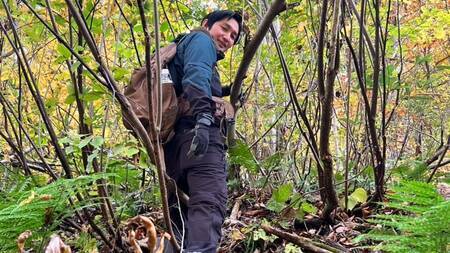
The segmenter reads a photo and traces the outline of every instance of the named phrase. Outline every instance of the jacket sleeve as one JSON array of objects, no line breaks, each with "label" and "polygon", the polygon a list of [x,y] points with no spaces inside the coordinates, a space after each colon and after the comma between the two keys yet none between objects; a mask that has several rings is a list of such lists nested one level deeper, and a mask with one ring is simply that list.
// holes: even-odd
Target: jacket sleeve
[{"label": "jacket sleeve", "polygon": [[192,39],[186,41],[184,52],[184,70],[183,68],[184,75],[181,82],[183,87],[184,96],[190,104],[194,118],[196,118],[202,114],[212,114],[211,105],[212,101],[211,96],[211,81],[213,68],[217,60],[216,49],[214,43],[208,35],[200,32],[192,34]]}]

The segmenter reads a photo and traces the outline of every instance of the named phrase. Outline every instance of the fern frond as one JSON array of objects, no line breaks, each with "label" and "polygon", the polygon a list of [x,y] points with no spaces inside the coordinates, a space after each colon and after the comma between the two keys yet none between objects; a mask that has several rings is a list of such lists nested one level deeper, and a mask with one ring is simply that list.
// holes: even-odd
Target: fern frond
[{"label": "fern frond", "polygon": [[367,240],[380,241],[381,243],[373,248],[390,252],[448,252],[450,244],[450,201],[445,201],[443,197],[438,194],[434,186],[421,182],[409,181],[405,181],[391,188],[394,193],[388,194],[389,202],[383,203],[384,207],[394,208],[408,213],[407,215],[393,214],[390,215],[382,214],[375,215],[368,221],[372,223],[382,225],[383,229],[375,229],[367,234],[358,237],[356,241]]},{"label": "fern frond", "polygon": [[14,191],[7,194],[7,198],[0,199],[0,252],[17,252],[16,245],[16,240],[19,234],[26,230],[30,230],[34,233],[27,242],[31,243],[33,240],[45,238],[53,231],[63,218],[73,214],[75,210],[91,205],[96,205],[91,202],[81,203],[76,201],[74,206],[70,206],[69,199],[75,196],[76,192],[80,189],[88,190],[95,186],[95,181],[101,178],[105,178],[113,174],[83,176],[73,179],[60,179],[55,182],[43,187],[36,187],[26,191],[19,191],[30,187],[23,184]]}]

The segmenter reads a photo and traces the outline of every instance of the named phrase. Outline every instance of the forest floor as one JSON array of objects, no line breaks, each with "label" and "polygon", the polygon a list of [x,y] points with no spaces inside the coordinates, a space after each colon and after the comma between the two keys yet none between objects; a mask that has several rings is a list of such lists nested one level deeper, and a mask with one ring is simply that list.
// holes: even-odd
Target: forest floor
[{"label": "forest floor", "polygon": [[[320,218],[320,211],[323,207],[322,203],[318,200],[314,203],[318,211],[316,215],[307,214],[302,221],[298,219],[294,210],[288,206],[279,213],[275,213],[268,210],[265,205],[271,196],[261,196],[254,204],[247,200],[255,197],[248,193],[228,200],[232,206],[222,229],[223,233],[222,241],[219,252],[250,252],[254,253],[261,252],[299,252],[299,247],[305,252],[371,252],[367,249],[361,249],[361,246],[351,240],[361,234],[369,231],[374,225],[366,222],[366,218],[374,211],[368,207],[356,207],[353,213],[347,213],[338,208],[334,214],[335,220],[334,225],[324,224]],[[319,199],[319,195],[315,198]]]},{"label": "forest floor", "polygon": [[[218,252],[223,253],[233,252],[242,253],[259,253],[268,252],[272,253],[317,252],[323,253],[332,252],[377,252],[368,247],[375,246],[374,242],[358,242],[354,239],[381,225],[368,222],[373,214],[399,214],[399,210],[379,206],[357,205],[351,211],[345,212],[339,207],[333,212],[334,224],[325,224],[320,218],[321,211],[323,206],[319,195],[310,195],[309,199],[316,209],[315,214],[305,214],[301,220],[298,214],[291,205],[287,205],[279,212],[270,211],[266,203],[270,202],[271,194],[253,189],[244,191],[231,193],[228,203],[227,216],[222,228],[222,239]],[[144,213],[121,223],[121,232],[122,238],[125,243],[125,248],[129,247],[129,252],[137,253],[148,252],[150,228],[144,223],[152,223],[150,227],[156,228],[154,235],[156,241],[156,235],[164,235],[164,220],[161,209],[157,207],[146,206]],[[112,252],[100,238],[95,239],[95,233],[87,227],[84,228],[86,233],[91,235],[90,243],[94,246],[87,252],[84,244],[82,249],[73,245],[74,240],[80,243],[88,243],[89,240],[81,242],[82,233],[76,232],[70,227],[61,224],[59,236],[53,235],[51,240],[47,247],[54,247],[56,251],[44,251],[52,253],[86,252],[90,253]],[[440,182],[437,186],[438,193],[448,200],[450,199],[450,185]],[[19,246],[22,239],[22,250],[29,235],[25,232],[17,240]],[[168,240],[166,240],[165,252],[158,244],[154,247],[162,250],[156,253],[168,252]],[[63,246],[72,249],[65,252]],[[35,252],[23,250],[18,252]]]}]

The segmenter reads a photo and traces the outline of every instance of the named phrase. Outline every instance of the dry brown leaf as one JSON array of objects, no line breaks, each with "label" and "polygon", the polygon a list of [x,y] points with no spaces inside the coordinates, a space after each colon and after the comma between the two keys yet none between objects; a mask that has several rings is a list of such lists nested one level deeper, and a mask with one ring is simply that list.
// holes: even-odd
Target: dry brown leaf
[{"label": "dry brown leaf", "polygon": [[439,183],[438,182],[437,187],[439,194],[443,196],[446,200],[450,200],[450,185],[445,183]]},{"label": "dry brown leaf", "polygon": [[71,253],[71,251],[70,247],[66,245],[58,235],[53,235],[47,247],[46,248],[45,253]]},{"label": "dry brown leaf", "polygon": [[362,208],[362,210],[363,218],[366,219],[370,217],[368,216],[370,216],[372,212],[370,208],[369,207],[366,207]]},{"label": "dry brown leaf", "polygon": [[33,233],[29,230],[26,230],[26,231],[20,234],[17,240],[17,245],[20,253],[24,253],[25,252],[24,248],[25,242],[32,234]]},{"label": "dry brown leaf", "polygon": [[128,241],[133,249],[133,253],[142,253],[142,251],[135,238],[136,234],[134,230],[130,230],[128,233]]},{"label": "dry brown leaf", "polygon": [[337,237],[335,232],[331,231],[333,232],[329,232],[331,233],[327,236],[327,240],[328,239],[332,241],[336,241]]},{"label": "dry brown leaf", "polygon": [[342,239],[341,237],[338,241],[339,243],[343,243],[347,241],[347,238],[343,237]]},{"label": "dry brown leaf", "polygon": [[341,226],[335,229],[336,234],[337,233],[342,233],[346,232],[350,230],[348,227],[344,226]]},{"label": "dry brown leaf", "polygon": [[156,249],[155,253],[163,253],[164,251],[164,243],[165,239],[170,240],[171,238],[171,237],[168,233],[164,233],[161,237],[158,249]]},{"label": "dry brown leaf", "polygon": [[[142,227],[142,225],[145,229],[146,235],[148,238],[148,248],[151,249],[155,249],[156,245],[157,237],[156,230],[154,225],[150,218],[140,215],[135,217],[128,220],[128,226],[134,225],[133,224],[138,226],[138,229]],[[136,239],[136,234],[134,234],[132,238]]]}]

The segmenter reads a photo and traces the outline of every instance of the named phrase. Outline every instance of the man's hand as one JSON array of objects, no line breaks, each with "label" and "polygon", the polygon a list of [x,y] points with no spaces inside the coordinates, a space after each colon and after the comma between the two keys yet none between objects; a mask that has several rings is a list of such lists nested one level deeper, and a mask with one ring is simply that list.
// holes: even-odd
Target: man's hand
[{"label": "man's hand", "polygon": [[187,156],[189,159],[194,158],[199,158],[203,157],[206,153],[208,148],[209,140],[209,128],[212,122],[212,116],[209,114],[205,114],[203,113],[198,116],[197,122],[193,130],[194,134]]},{"label": "man's hand", "polygon": [[222,95],[223,97],[228,96],[230,96],[231,92],[231,85],[225,85],[227,86],[222,86]]},{"label": "man's hand", "polygon": [[[229,96],[231,95],[232,84],[224,86],[222,86],[222,97]],[[246,101],[246,95],[248,91],[248,88],[247,91],[243,92],[241,88],[239,95],[238,96],[238,100],[242,106]]]}]

